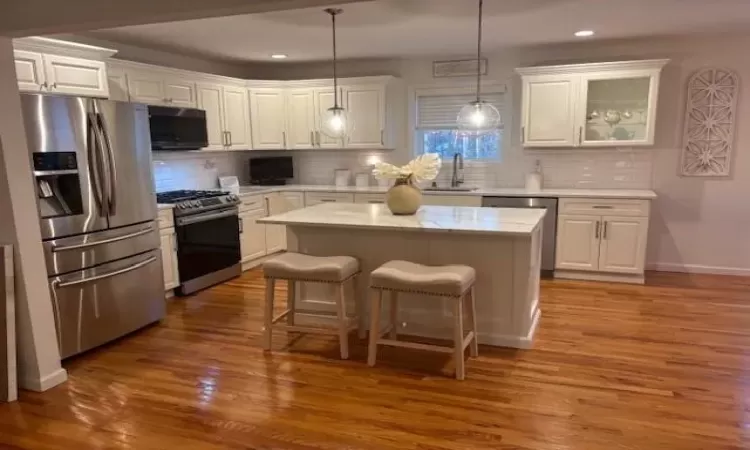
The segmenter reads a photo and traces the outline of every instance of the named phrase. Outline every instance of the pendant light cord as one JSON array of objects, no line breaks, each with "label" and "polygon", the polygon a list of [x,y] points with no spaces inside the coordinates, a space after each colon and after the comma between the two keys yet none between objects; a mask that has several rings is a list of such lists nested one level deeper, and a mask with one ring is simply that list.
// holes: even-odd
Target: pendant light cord
[{"label": "pendant light cord", "polygon": [[334,107],[339,108],[338,99],[337,70],[337,50],[336,27],[336,15],[339,13],[335,10],[327,10],[331,14],[332,24],[333,50],[333,68],[334,90]]},{"label": "pendant light cord", "polygon": [[477,98],[476,100],[479,104],[481,95],[481,47],[482,37],[483,15],[483,0],[479,0],[479,17],[478,32],[477,55]]}]

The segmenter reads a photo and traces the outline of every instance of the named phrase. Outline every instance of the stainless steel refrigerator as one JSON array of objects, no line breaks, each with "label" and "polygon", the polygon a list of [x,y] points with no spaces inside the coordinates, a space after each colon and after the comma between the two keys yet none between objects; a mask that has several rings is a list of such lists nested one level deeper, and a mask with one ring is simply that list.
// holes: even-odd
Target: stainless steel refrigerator
[{"label": "stainless steel refrigerator", "polygon": [[93,99],[23,93],[22,100],[25,128],[32,159],[45,258],[61,356],[65,358],[96,347],[163,318],[165,313],[164,284],[158,232],[147,106],[138,104]]}]

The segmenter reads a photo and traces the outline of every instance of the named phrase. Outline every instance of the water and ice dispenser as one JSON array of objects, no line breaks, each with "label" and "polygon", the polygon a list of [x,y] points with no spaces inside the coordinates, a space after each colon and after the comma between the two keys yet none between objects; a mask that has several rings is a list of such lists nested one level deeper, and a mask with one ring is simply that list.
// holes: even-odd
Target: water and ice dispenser
[{"label": "water and ice dispenser", "polygon": [[32,157],[33,161],[35,181],[41,218],[49,218],[83,214],[82,196],[76,152],[35,152]]}]

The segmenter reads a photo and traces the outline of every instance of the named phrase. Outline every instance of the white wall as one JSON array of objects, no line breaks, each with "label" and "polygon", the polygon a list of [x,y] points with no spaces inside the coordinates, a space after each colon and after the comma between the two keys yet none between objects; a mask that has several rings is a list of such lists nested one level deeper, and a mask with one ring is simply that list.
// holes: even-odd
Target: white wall
[{"label": "white wall", "polygon": [[[507,83],[513,110],[506,122],[506,146],[503,150],[503,163],[492,167],[481,166],[469,171],[470,183],[502,186],[522,186],[524,173],[530,169],[537,158],[542,160],[547,186],[635,188],[653,188],[660,197],[653,204],[648,257],[649,267],[667,270],[686,270],[750,275],[750,211],[746,199],[750,189],[750,154],[746,151],[750,144],[750,127],[742,119],[750,116],[750,91],[742,88],[738,111],[738,124],[732,177],[712,180],[678,177],[678,166],[686,81],[699,68],[714,65],[726,66],[737,71],[746,82],[750,79],[750,61],[746,56],[750,36],[725,35],[705,38],[644,39],[604,43],[590,41],[586,43],[516,49],[490,55],[488,82]],[[653,58],[671,58],[662,75],[655,147],[643,149],[525,150],[521,149],[518,119],[520,110],[520,79],[513,74],[514,67],[537,65]],[[448,79],[436,80],[431,77],[431,60],[465,58],[471,55],[444,55],[439,57],[400,61],[396,60],[344,63],[340,67],[342,76],[390,74],[400,76],[411,86],[466,84],[466,80]],[[284,66],[286,78],[299,79],[325,75],[326,64]],[[350,165],[363,157],[350,155],[337,159],[328,155],[322,159],[330,162],[322,170],[329,171],[337,165]],[[398,161],[409,157],[413,149],[404,147],[385,157]]]},{"label": "white wall", "polygon": [[0,96],[3,100],[0,110],[0,138],[2,145],[0,156],[0,240],[14,245],[15,255],[16,307],[17,321],[18,363],[20,374],[19,384],[23,388],[34,390],[45,390],[66,380],[66,372],[61,368],[53,314],[41,244],[41,235],[36,207],[36,194],[32,180],[30,163],[20,106],[20,101],[16,79],[11,40],[0,36]]}]

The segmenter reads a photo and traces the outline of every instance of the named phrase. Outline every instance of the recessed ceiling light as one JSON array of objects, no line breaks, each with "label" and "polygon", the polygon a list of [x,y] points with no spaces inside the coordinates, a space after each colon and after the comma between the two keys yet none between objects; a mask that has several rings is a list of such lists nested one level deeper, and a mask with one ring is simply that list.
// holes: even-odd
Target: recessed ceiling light
[{"label": "recessed ceiling light", "polygon": [[289,56],[285,54],[272,54],[271,57],[273,59],[285,59]]},{"label": "recessed ceiling light", "polygon": [[581,30],[576,32],[573,34],[577,37],[589,37],[594,35],[595,33],[594,31],[590,30]]}]

